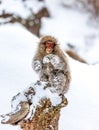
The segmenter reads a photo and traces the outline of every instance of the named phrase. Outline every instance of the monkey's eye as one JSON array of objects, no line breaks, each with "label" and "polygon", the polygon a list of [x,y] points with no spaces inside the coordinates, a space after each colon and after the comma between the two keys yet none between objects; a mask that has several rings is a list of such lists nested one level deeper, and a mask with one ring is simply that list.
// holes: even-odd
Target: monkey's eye
[{"label": "monkey's eye", "polygon": [[52,47],[53,48],[55,44],[53,44],[55,43],[51,41],[47,41],[45,44],[46,47]]}]

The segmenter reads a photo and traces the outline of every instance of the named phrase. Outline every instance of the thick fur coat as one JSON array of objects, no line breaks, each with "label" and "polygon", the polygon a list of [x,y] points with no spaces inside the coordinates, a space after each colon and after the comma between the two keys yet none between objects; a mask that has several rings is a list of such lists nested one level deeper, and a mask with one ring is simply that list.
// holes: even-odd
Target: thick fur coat
[{"label": "thick fur coat", "polygon": [[[52,92],[56,92],[60,94],[62,94],[66,93],[69,87],[71,79],[71,77],[69,65],[67,57],[64,52],[63,52],[59,46],[57,39],[51,36],[45,36],[41,38],[40,37],[40,41],[38,45],[37,53],[35,55],[33,59],[32,66],[34,70],[38,73],[39,73],[40,79],[41,81],[45,81],[49,82],[50,86],[51,86],[50,89]],[[47,54],[45,50],[46,49],[45,44],[46,41],[53,41],[55,44],[53,52],[51,54]]]}]

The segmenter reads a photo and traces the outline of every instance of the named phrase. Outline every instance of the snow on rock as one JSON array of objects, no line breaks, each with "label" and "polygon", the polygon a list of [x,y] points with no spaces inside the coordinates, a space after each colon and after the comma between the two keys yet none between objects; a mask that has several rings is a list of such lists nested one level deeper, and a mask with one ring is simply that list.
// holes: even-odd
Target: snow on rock
[{"label": "snow on rock", "polygon": [[30,110],[29,115],[25,118],[28,119],[28,118],[32,119],[32,117],[34,114],[37,106],[40,105],[40,103],[39,105],[40,100],[45,98],[50,99],[50,100],[52,104],[52,106],[56,106],[62,102],[60,101],[62,101],[60,96],[56,93],[52,93],[49,88],[46,88],[45,90],[45,88],[47,84],[46,82],[36,82],[38,83],[34,83],[29,86],[33,87],[34,91],[35,91],[35,95],[32,97],[31,102]]},{"label": "snow on rock", "polygon": [[[11,105],[12,111],[11,109],[11,114],[14,113],[15,113],[21,109],[20,103],[23,102],[28,102],[30,105],[30,109],[29,113],[25,119],[27,120],[28,119],[30,120],[34,116],[36,108],[38,107],[36,106],[40,106],[40,101],[43,99],[50,99],[52,106],[56,106],[60,104],[62,101],[62,97],[57,94],[59,93],[52,93],[47,85],[49,83],[45,82],[42,82],[38,81],[35,83],[33,83],[28,86],[25,90],[19,93],[15,96],[12,98]],[[10,119],[6,117],[8,116],[4,116],[4,118],[2,115],[3,119],[2,122],[5,122],[9,120]],[[9,115],[10,117],[10,114]]]},{"label": "snow on rock", "polygon": [[6,12],[13,13],[20,16],[24,18],[27,18],[31,13],[32,10],[34,13],[37,13],[40,9],[44,7],[44,6],[43,2],[28,0],[30,1],[24,1],[24,2],[21,0],[16,1],[12,0],[3,0],[1,5],[0,6],[0,11],[1,13],[4,9]]},{"label": "snow on rock", "polygon": [[27,98],[24,93],[18,93],[17,95],[12,98],[11,105],[12,111],[15,110],[20,103],[21,102],[27,102]]},{"label": "snow on rock", "polygon": [[11,118],[7,115],[4,115],[4,117],[2,114],[2,119],[3,117],[2,122],[6,122]]},{"label": "snow on rock", "polygon": [[[38,104],[39,106],[39,101],[44,98],[48,98],[49,99],[50,98],[52,105],[55,106],[59,104],[60,102],[61,104],[61,99],[57,93],[52,93],[49,88],[46,88],[45,90],[46,85],[47,87],[47,82],[41,82],[37,81],[36,83],[32,83],[27,87],[28,88],[23,91],[19,93],[15,96],[13,97],[12,102],[12,108],[16,106],[21,102],[25,101],[29,101],[31,103],[36,107]],[[31,94],[27,95],[26,94],[30,88],[33,88],[34,92],[35,93],[29,93]]]}]

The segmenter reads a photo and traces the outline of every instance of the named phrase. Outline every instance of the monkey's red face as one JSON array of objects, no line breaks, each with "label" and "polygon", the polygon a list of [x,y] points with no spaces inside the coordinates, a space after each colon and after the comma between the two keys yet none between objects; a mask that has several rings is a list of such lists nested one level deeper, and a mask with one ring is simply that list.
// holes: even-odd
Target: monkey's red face
[{"label": "monkey's red face", "polygon": [[55,44],[53,41],[46,41],[45,45],[46,49],[46,53],[48,53],[48,54],[53,52]]}]

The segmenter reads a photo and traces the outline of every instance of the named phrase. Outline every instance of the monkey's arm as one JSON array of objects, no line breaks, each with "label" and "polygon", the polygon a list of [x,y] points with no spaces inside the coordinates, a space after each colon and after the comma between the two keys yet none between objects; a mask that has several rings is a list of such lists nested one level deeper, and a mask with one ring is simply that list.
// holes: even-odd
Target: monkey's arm
[{"label": "monkey's arm", "polygon": [[53,92],[58,92],[59,94],[63,94],[67,91],[66,80],[66,75],[61,71],[62,72],[58,72],[54,73],[55,72],[51,73],[51,74],[49,78],[50,83],[52,87],[51,90]]},{"label": "monkey's arm", "polygon": [[40,72],[42,69],[42,64],[40,60],[33,60],[32,65],[33,69],[37,72]]},{"label": "monkey's arm", "polygon": [[43,60],[44,65],[45,63],[49,63],[49,62],[53,65],[54,69],[63,70],[65,69],[66,65],[65,64],[59,56],[51,54],[47,55],[46,55]]}]

